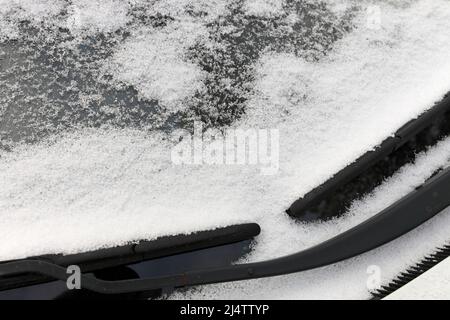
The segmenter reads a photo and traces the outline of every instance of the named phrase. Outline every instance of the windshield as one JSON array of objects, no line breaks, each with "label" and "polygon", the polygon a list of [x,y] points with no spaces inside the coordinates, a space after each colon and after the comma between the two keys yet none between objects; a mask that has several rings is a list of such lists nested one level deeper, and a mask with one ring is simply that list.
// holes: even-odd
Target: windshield
[{"label": "windshield", "polygon": [[[258,222],[265,231],[249,260],[272,258],[312,245],[356,224],[363,215],[375,214],[377,206],[370,205],[371,210],[352,209],[353,215],[320,231],[314,226],[297,224],[284,213],[293,202],[378,145],[403,125],[433,106],[450,89],[450,40],[450,7],[446,0],[389,1],[229,0],[199,1],[95,0],[3,0],[0,11],[0,242],[9,244],[0,247],[0,261],[52,253],[74,253],[168,235],[187,233],[245,222]],[[423,175],[434,172],[436,168],[428,168]]]}]

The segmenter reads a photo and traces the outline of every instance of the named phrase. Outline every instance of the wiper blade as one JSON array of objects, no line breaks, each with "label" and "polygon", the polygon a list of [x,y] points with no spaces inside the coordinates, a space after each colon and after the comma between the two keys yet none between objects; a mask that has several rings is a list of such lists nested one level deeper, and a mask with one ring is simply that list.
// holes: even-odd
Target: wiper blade
[{"label": "wiper blade", "polygon": [[[219,228],[212,230],[196,232],[195,233],[161,237],[155,240],[139,242],[112,248],[107,248],[79,254],[65,255],[49,255],[33,257],[22,260],[8,261],[0,263],[0,270],[5,265],[13,265],[19,262],[26,261],[37,261],[65,268],[71,265],[78,265],[83,273],[95,272],[107,269],[130,265],[163,257],[171,256],[220,246],[233,244],[252,239],[260,233],[260,228],[258,224],[252,223],[247,223]],[[0,291],[49,282],[55,279],[55,275],[36,272],[14,273],[0,272]]]},{"label": "wiper blade", "polygon": [[[429,144],[433,140],[437,141],[450,134],[450,92],[438,103],[415,119],[410,121],[397,130],[395,134],[385,140],[373,150],[367,152],[348,166],[338,172],[332,177],[294,202],[287,211],[290,216],[303,220],[316,220],[328,211],[334,215],[339,214],[340,209],[344,211],[349,202],[355,200],[355,196],[359,196],[369,191],[360,186],[367,184],[364,178],[376,184],[376,177],[382,177],[384,168],[387,172],[397,166],[398,156],[406,146],[412,143],[414,147],[412,152],[418,154],[421,150],[414,150],[417,146],[417,139],[425,139]],[[339,199],[338,205],[333,204],[333,199]],[[354,184],[348,188],[341,189],[353,182]],[[395,162],[390,164],[386,159],[390,159]],[[404,153],[399,157],[405,157]],[[381,183],[382,179],[377,182]]]},{"label": "wiper blade", "polygon": [[[431,178],[424,184],[408,195],[371,218],[347,231],[338,235],[333,238],[313,247],[297,253],[276,259],[261,262],[231,265],[222,267],[194,270],[182,273],[144,279],[109,281],[99,279],[92,275],[82,274],[81,279],[81,287],[103,294],[113,294],[155,290],[163,288],[173,288],[196,285],[260,278],[288,274],[312,269],[339,262],[369,251],[385,244],[405,234],[428,220],[446,208],[450,205],[450,168],[447,168]],[[68,276],[64,267],[54,263],[42,260],[28,259],[0,264],[0,277],[16,275],[27,273],[36,273],[60,280],[67,280]]]}]

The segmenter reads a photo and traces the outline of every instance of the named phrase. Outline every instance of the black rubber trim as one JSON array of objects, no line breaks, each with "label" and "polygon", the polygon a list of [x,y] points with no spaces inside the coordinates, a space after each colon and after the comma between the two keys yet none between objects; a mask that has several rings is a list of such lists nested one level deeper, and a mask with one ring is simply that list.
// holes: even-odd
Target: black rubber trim
[{"label": "black rubber trim", "polygon": [[438,248],[431,254],[427,256],[417,263],[411,266],[397,276],[393,279],[386,285],[384,285],[377,289],[371,292],[374,300],[380,300],[388,296],[399,289],[417,278],[444,260],[450,257],[450,245],[448,244]]},{"label": "black rubber trim", "polygon": [[[234,225],[213,230],[203,231],[186,235],[179,235],[162,237],[151,241],[143,241],[113,248],[108,248],[79,254],[67,255],[48,255],[28,258],[27,261],[39,261],[63,267],[71,265],[78,265],[83,272],[89,272],[132,264],[157,258],[169,256],[238,242],[252,239],[260,233],[260,228],[258,224],[252,223],[244,224]],[[28,273],[11,277],[2,277],[0,274],[0,291],[20,287],[51,281],[54,277],[44,277],[40,275]],[[5,264],[15,263],[22,260],[16,260],[14,261],[7,261],[0,263],[0,268]]]},{"label": "black rubber trim", "polygon": [[374,150],[366,153],[359,158],[354,162],[336,174],[324,183],[311,191],[304,196],[293,203],[287,211],[290,216],[299,217],[305,212],[313,208],[323,201],[332,196],[335,191],[343,185],[348,183],[362,174],[371,167],[398,149],[423,130],[431,125],[442,117],[448,112],[450,112],[450,97],[447,93],[443,100],[417,118],[410,121],[399,129],[393,137],[389,137]]},{"label": "black rubber trim", "polygon": [[[331,239],[309,249],[287,256],[276,259],[261,262],[227,266],[216,268],[189,271],[184,273],[146,279],[141,279],[114,281],[106,281],[98,279],[90,275],[83,275],[81,279],[82,287],[99,293],[112,294],[146,291],[170,287],[175,287],[260,278],[287,274],[317,268],[344,260],[369,251],[393,240],[417,227],[443,210],[450,205],[450,169],[446,169],[431,178],[423,185],[405,197],[368,220],[345,232]],[[68,276],[65,268],[55,264],[39,260],[23,260],[0,265],[0,276],[8,276],[32,272],[42,274],[56,279],[65,280]]]}]

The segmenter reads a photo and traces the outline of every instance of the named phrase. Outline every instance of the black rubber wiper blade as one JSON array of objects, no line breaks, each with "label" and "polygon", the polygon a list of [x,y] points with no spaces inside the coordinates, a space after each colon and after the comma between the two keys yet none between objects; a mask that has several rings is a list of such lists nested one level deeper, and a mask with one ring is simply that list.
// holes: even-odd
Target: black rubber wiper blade
[{"label": "black rubber wiper blade", "polygon": [[[163,288],[170,288],[260,278],[288,274],[312,269],[339,262],[377,248],[407,233],[425,222],[446,208],[450,205],[450,169],[447,168],[431,178],[424,184],[413,192],[366,221],[339,235],[318,245],[295,254],[267,261],[188,271],[183,273],[144,279],[109,281],[100,280],[90,275],[82,275],[81,282],[82,287],[99,293],[114,294],[153,290]],[[0,276],[19,274],[32,272],[41,274],[60,280],[66,280],[68,276],[65,268],[50,262],[35,260],[23,260],[0,265]]]},{"label": "black rubber wiper blade", "polygon": [[[217,228],[213,230],[200,231],[189,234],[183,234],[161,237],[154,240],[142,241],[116,247],[101,249],[83,253],[67,255],[46,255],[27,258],[25,261],[39,261],[66,268],[70,265],[78,265],[83,273],[100,271],[107,269],[130,265],[146,261],[185,253],[247,241],[252,239],[260,233],[260,228],[258,224],[252,223],[247,223]],[[54,275],[35,274],[39,272],[28,272],[21,274],[16,273],[5,276],[0,275],[0,291],[49,282],[55,279]],[[0,262],[0,270],[4,264],[12,264],[25,260],[17,260],[13,261]]]},{"label": "black rubber wiper blade", "polygon": [[[431,130],[430,134],[433,135],[435,128],[432,126],[444,120],[447,121],[450,119],[450,92],[438,103],[415,119],[410,121],[397,130],[393,136],[389,137],[373,150],[367,152],[346,167],[339,171],[332,177],[297,200],[287,209],[287,213],[294,218],[304,219],[305,214],[316,216],[318,212],[323,211],[323,204],[332,199],[341,192],[340,188],[354,181],[368,173],[368,170],[372,169],[383,160],[391,157],[404,146],[426,131]],[[390,166],[390,163],[382,163],[382,166]],[[340,211],[333,207],[332,212]],[[448,129],[449,125],[446,125],[444,131]],[[373,176],[370,176],[371,180],[373,180]],[[443,133],[447,135],[448,131]],[[435,137],[439,140],[441,137]],[[378,171],[377,175],[381,174]],[[305,220],[311,220],[310,218]]]}]

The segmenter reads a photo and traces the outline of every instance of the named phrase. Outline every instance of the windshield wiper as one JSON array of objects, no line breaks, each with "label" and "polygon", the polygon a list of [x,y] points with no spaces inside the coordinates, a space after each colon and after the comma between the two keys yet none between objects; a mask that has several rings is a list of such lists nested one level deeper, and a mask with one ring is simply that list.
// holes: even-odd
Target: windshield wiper
[{"label": "windshield wiper", "polygon": [[346,211],[349,204],[357,198],[369,193],[378,185],[402,166],[413,160],[414,156],[450,134],[450,94],[447,94],[441,101],[415,119],[409,121],[372,151],[368,151],[355,161],[337,173],[327,181],[312,190],[292,204],[287,211],[289,215],[300,220],[307,221],[325,219],[338,216]]},{"label": "windshield wiper", "polygon": [[[371,218],[345,232],[338,235],[333,238],[313,247],[297,253],[276,259],[261,262],[231,265],[221,267],[201,269],[151,278],[111,281],[101,280],[90,274],[81,274],[81,286],[86,289],[105,294],[114,294],[154,290],[164,288],[175,288],[188,286],[268,277],[293,273],[312,269],[335,263],[369,251],[389,242],[405,234],[428,220],[446,208],[450,205],[450,169],[446,168],[434,176],[416,190]],[[8,277],[32,273],[42,275],[54,279],[66,281],[69,276],[66,272],[66,268],[56,263],[42,259],[24,259],[0,264],[0,277]],[[251,226],[255,230],[259,231],[255,224]]]}]

